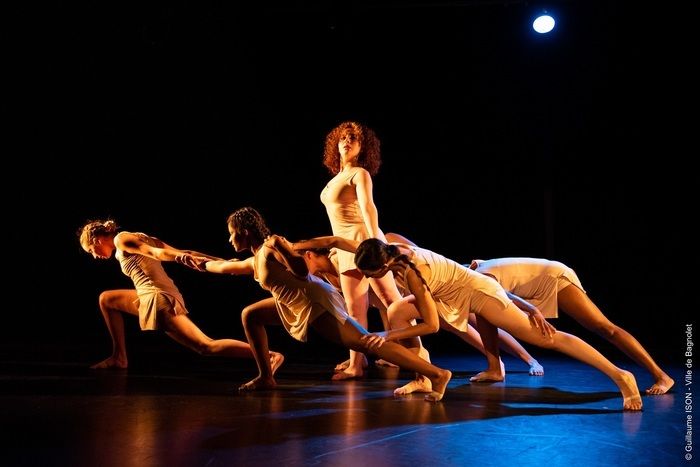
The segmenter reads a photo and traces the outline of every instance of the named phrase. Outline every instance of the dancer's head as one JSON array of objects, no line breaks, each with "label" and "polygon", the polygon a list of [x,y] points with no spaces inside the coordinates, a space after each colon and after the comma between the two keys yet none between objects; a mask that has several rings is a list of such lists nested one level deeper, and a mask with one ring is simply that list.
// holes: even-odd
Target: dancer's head
[{"label": "dancer's head", "polygon": [[343,162],[356,158],[354,165],[364,168],[373,176],[377,173],[381,163],[380,142],[374,131],[370,128],[360,123],[352,121],[346,121],[331,130],[326,137],[323,162],[330,172],[334,175],[341,171]]},{"label": "dancer's head", "polygon": [[113,240],[118,228],[114,220],[108,219],[106,220],[96,220],[86,222],[77,232],[80,244],[84,251],[90,254],[95,258],[104,259],[109,259],[116,248],[113,242]]},{"label": "dancer's head", "polygon": [[302,255],[306,263],[308,269],[311,274],[333,273],[337,274],[337,270],[331,259],[331,250],[327,248],[312,248],[297,252]]},{"label": "dancer's head", "polygon": [[258,211],[251,207],[244,207],[237,210],[230,215],[227,220],[228,228],[230,235],[229,241],[236,251],[240,251],[256,247],[263,243],[266,237],[272,235],[264,220]]},{"label": "dancer's head", "polygon": [[356,251],[354,260],[358,270],[368,277],[382,277],[387,273],[391,265],[400,255],[400,251],[397,246],[388,244],[376,238],[370,238],[361,242]]}]

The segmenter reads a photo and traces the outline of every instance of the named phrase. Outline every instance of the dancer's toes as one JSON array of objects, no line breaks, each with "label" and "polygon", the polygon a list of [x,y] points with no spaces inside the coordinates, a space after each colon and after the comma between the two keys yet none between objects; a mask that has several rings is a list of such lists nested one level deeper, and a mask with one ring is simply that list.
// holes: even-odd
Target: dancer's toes
[{"label": "dancer's toes", "polygon": [[124,359],[119,359],[114,357],[110,357],[102,361],[91,366],[90,365],[90,369],[126,369],[128,366],[128,361]]},{"label": "dancer's toes", "polygon": [[479,373],[469,378],[470,382],[501,382],[505,380],[504,374],[493,371],[488,370]]},{"label": "dancer's toes", "polygon": [[394,368],[398,368],[398,366],[394,364],[383,359],[379,359],[375,361],[375,365],[382,367]]},{"label": "dancer's toes", "polygon": [[[347,370],[350,366],[350,359],[347,360],[336,365],[334,369],[335,372],[341,372]],[[362,367],[363,369],[368,367],[368,364],[367,357],[364,355],[361,356],[362,360]]]},{"label": "dancer's toes", "polygon": [[436,402],[440,401],[443,397],[446,390],[448,384],[452,376],[451,371],[447,370],[440,370],[439,376],[437,378],[431,379],[431,382],[433,390],[427,395],[426,395],[424,399],[429,402]]},{"label": "dancer's toes", "polygon": [[651,395],[659,395],[666,394],[673,386],[675,382],[672,378],[668,376],[661,378],[654,383],[650,388],[646,389],[646,394]]},{"label": "dancer's toes", "polygon": [[619,386],[623,396],[623,410],[630,411],[637,411],[642,410],[642,403],[641,398],[634,375],[630,372],[623,369],[619,379],[618,387]]},{"label": "dancer's toes", "polygon": [[543,376],[544,374],[544,370],[542,366],[543,365],[540,365],[538,361],[533,359],[529,364],[530,368],[529,369],[529,375],[534,376]]},{"label": "dancer's toes", "polygon": [[401,396],[410,394],[414,392],[426,393],[430,393],[432,390],[432,385],[429,379],[422,377],[415,380],[411,381],[405,385],[394,390],[394,396]]},{"label": "dancer's toes", "polygon": [[259,390],[272,389],[276,387],[276,383],[274,379],[264,379],[259,376],[252,380],[238,387],[238,392],[241,393],[250,392]]},{"label": "dancer's toes", "polygon": [[629,397],[623,397],[623,411],[642,411],[642,401],[640,396],[631,396]]},{"label": "dancer's toes", "polygon": [[338,381],[355,379],[363,377],[363,372],[358,372],[349,370],[337,372],[330,378],[334,381]]},{"label": "dancer's toes", "polygon": [[444,392],[431,391],[430,394],[426,395],[423,399],[429,402],[436,402],[441,401],[444,395]]},{"label": "dancer's toes", "polygon": [[336,365],[334,369],[335,372],[340,372],[345,370],[349,367],[350,361],[350,359],[348,359]]}]

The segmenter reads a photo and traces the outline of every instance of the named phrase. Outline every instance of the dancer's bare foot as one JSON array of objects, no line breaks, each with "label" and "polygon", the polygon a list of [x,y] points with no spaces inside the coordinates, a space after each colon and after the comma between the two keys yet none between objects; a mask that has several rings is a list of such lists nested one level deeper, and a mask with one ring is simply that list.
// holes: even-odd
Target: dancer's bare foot
[{"label": "dancer's bare foot", "polygon": [[675,381],[667,375],[664,374],[664,376],[656,380],[654,384],[649,388],[645,390],[646,394],[651,395],[661,395],[666,393],[672,388],[675,383]]},{"label": "dancer's bare foot", "polygon": [[91,366],[90,365],[90,369],[126,369],[128,366],[128,362],[126,358],[121,359],[113,356]]},{"label": "dancer's bare foot", "polygon": [[283,363],[285,358],[282,353],[274,352],[270,351],[270,362],[272,375],[274,376],[276,372]]},{"label": "dancer's bare foot", "polygon": [[394,368],[398,368],[398,365],[396,365],[383,359],[379,359],[375,361],[375,365],[382,367]]},{"label": "dancer's bare foot", "polygon": [[331,378],[333,381],[337,381],[354,379],[361,378],[364,374],[362,370],[354,370],[346,369],[348,370],[336,372]]},{"label": "dancer's bare foot", "polygon": [[479,373],[469,378],[469,382],[503,382],[505,378],[504,374],[497,371],[491,371],[487,370]]},{"label": "dancer's bare foot", "polygon": [[630,372],[625,370],[621,370],[621,376],[615,381],[620,389],[623,396],[623,410],[628,411],[642,411],[642,401],[636,382],[634,375]]},{"label": "dancer's bare foot", "polygon": [[240,386],[238,390],[240,393],[256,391],[257,390],[273,389],[277,386],[276,382],[273,377],[267,378],[262,378],[260,375],[252,380]]},{"label": "dancer's bare foot", "polygon": [[543,376],[544,374],[544,370],[537,360],[533,359],[527,364],[530,366],[529,371],[529,375],[534,376]]},{"label": "dancer's bare foot", "polygon": [[[340,372],[344,371],[348,368],[350,363],[350,359],[347,359],[347,360],[336,365],[334,369],[335,372]],[[366,356],[363,355],[363,363],[362,367],[367,369],[368,364]]]},{"label": "dancer's bare foot", "polygon": [[470,378],[470,382],[500,382],[504,381],[505,377],[505,366],[502,360],[499,357],[499,369],[494,369],[490,367],[474,376]]},{"label": "dancer's bare foot", "polygon": [[432,392],[424,397],[425,400],[429,402],[436,402],[440,401],[443,397],[447,386],[450,380],[452,375],[451,371],[447,370],[440,370],[440,376],[437,378],[431,380],[432,388],[433,388]]},{"label": "dancer's bare foot", "polygon": [[432,390],[432,384],[429,379],[424,376],[418,376],[415,380],[411,381],[403,386],[395,389],[393,393],[396,396],[401,396],[410,394],[414,392],[426,393],[430,393]]}]

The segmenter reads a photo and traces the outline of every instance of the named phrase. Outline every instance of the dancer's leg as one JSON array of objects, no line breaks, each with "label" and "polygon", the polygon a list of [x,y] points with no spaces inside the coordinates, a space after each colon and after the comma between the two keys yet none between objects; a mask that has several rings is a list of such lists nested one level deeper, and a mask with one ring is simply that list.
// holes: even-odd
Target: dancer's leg
[{"label": "dancer's leg", "polygon": [[[167,334],[176,341],[203,356],[217,356],[235,358],[248,358],[253,359],[254,357],[251,347],[247,342],[231,339],[213,339],[208,336],[190,320],[187,315],[179,315],[175,316],[168,314],[164,314],[164,327]],[[270,364],[273,376],[284,360],[284,356],[278,352],[269,351]]]},{"label": "dancer's leg", "polygon": [[494,298],[488,297],[479,311],[480,315],[492,324],[507,331],[518,339],[546,348],[557,350],[592,366],[598,369],[610,377],[621,390],[623,397],[623,410],[641,410],[642,403],[634,376],[629,372],[615,366],[599,352],[578,337],[557,330],[550,338],[545,336],[531,324],[525,313],[520,310],[511,302],[504,308],[501,302]]},{"label": "dancer's leg", "polygon": [[123,314],[126,314],[138,316],[138,297],[135,290],[131,289],[123,289],[119,290],[109,290],[101,293],[99,299],[99,306],[104,320],[111,337],[112,343],[112,355],[106,359],[91,366],[92,369],[123,369],[128,367],[128,361],[125,340],[125,335],[123,318]]},{"label": "dancer's leg", "polygon": [[[432,384],[433,392],[425,397],[427,401],[438,401],[442,398],[446,387],[451,377],[451,372],[437,367],[421,358],[401,345],[393,342],[387,341],[373,352],[379,356],[401,367],[427,376]],[[342,323],[328,313],[324,313],[310,324],[327,339],[359,352],[371,352],[360,338],[369,333],[350,318]]]},{"label": "dancer's leg", "polygon": [[[369,286],[368,279],[363,276],[358,270],[353,270],[340,274],[340,281],[341,287],[349,315],[355,319],[362,327],[366,329],[368,325],[367,312],[369,304],[368,294]],[[350,379],[363,376],[366,359],[365,354],[357,354],[354,350],[350,350],[350,360],[346,369],[336,372],[331,379],[338,380]]]},{"label": "dancer's leg", "polygon": [[239,391],[249,391],[274,388],[276,384],[274,377],[274,371],[272,366],[268,344],[268,339],[265,327],[267,325],[281,325],[281,321],[277,312],[273,298],[268,298],[248,306],[242,311],[242,321],[247,338],[252,352],[259,370],[259,376],[239,387]]},{"label": "dancer's leg", "polygon": [[654,384],[645,391],[651,395],[658,395],[666,393],[674,384],[674,380],[660,368],[638,340],[625,330],[611,322],[580,288],[572,284],[561,290],[558,294],[558,304],[562,310],[588,329],[596,333],[610,342],[626,354],[639,365],[644,367],[651,373],[655,380]]}]

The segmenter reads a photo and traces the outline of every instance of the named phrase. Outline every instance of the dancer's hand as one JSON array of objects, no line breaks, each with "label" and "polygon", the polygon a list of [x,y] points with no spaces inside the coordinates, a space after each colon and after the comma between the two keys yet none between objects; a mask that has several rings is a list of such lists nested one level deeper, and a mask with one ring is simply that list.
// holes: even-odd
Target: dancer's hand
[{"label": "dancer's hand", "polygon": [[195,256],[188,253],[185,253],[176,255],[175,262],[179,263],[196,270],[201,271],[206,271],[206,264],[210,259],[210,258],[199,256]]},{"label": "dancer's hand", "polygon": [[529,319],[534,327],[540,330],[545,337],[551,338],[556,331],[555,327],[547,321],[539,310],[540,309],[535,308],[532,312],[528,313]]},{"label": "dancer's hand", "polygon": [[374,351],[382,346],[386,340],[386,332],[380,332],[378,333],[370,333],[365,335],[361,337],[361,341],[366,345],[368,349]]}]

